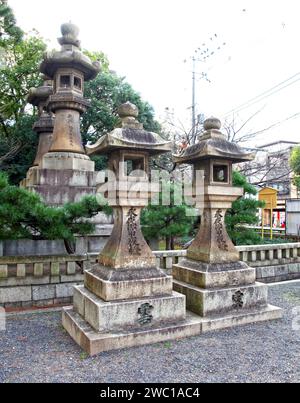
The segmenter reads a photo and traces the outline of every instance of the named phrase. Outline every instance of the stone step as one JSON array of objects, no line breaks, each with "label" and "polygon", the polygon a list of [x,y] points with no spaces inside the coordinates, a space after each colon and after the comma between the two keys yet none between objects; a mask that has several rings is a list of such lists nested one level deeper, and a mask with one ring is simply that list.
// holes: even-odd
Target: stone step
[{"label": "stone step", "polygon": [[78,344],[91,356],[105,351],[149,344],[168,341],[201,334],[201,318],[191,313],[187,314],[186,319],[179,322],[162,324],[155,327],[140,327],[135,329],[111,332],[96,332],[80,315],[70,308],[64,308],[62,316],[62,322],[64,327],[77,344]]},{"label": "stone step", "polygon": [[248,266],[242,262],[237,262],[230,265],[218,265],[224,268],[224,270],[207,270],[205,264],[199,262],[194,262],[192,267],[188,267],[188,260],[180,263],[173,265],[172,275],[176,280],[202,288],[214,288],[249,285],[255,283],[256,275],[255,269]]},{"label": "stone step", "polygon": [[221,316],[209,316],[202,319],[201,324],[202,332],[204,333],[210,331],[218,330],[231,327],[238,326],[264,321],[279,319],[282,317],[283,313],[282,309],[269,304],[266,306],[252,309],[247,311],[243,310],[235,312],[234,313]]},{"label": "stone step", "polygon": [[200,335],[202,333],[235,326],[264,321],[278,319],[282,317],[282,309],[270,305],[248,311],[242,311],[220,316],[215,316],[204,318],[187,311],[185,320],[174,323],[161,324],[155,327],[142,328],[136,329],[106,332],[97,332],[77,313],[71,308],[64,308],[62,316],[62,322],[64,327],[72,338],[78,344],[91,356],[106,351],[168,341],[187,337]]},{"label": "stone step", "polygon": [[122,301],[106,302],[89,291],[83,286],[76,286],[74,289],[74,311],[81,315],[96,331],[103,331],[115,329],[123,329],[127,327],[135,327],[139,326],[140,322],[146,321],[154,325],[163,322],[168,322],[180,320],[184,320],[186,315],[185,296],[175,292],[171,295]]},{"label": "stone step", "polygon": [[[158,269],[153,269],[154,275],[146,277],[146,275],[150,273],[150,270],[142,270],[134,269],[131,271],[127,269],[128,274],[126,276],[122,274],[125,271],[121,270],[113,271],[117,278],[111,279],[110,276],[103,278],[104,274],[110,271],[106,268],[101,272],[93,269],[85,272],[85,279],[84,281],[85,287],[97,296],[106,301],[111,301],[127,299],[134,299],[146,297],[151,297],[172,294],[172,277],[167,275]],[[134,276],[136,272],[137,276],[140,271],[142,274],[140,278]],[[101,266],[95,264],[96,268]]]},{"label": "stone step", "polygon": [[174,279],[173,284],[173,289],[177,292],[186,295],[186,305],[189,310],[203,317],[215,314],[224,314],[227,312],[239,311],[267,305],[268,289],[267,285],[259,283],[255,283],[251,285],[234,287],[230,287],[214,289],[206,289],[198,287]]}]

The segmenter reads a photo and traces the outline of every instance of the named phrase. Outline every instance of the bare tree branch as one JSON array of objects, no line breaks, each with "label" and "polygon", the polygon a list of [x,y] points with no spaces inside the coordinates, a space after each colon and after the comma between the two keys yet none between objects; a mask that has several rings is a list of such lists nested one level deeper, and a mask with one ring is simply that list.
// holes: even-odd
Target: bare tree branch
[{"label": "bare tree branch", "polygon": [[13,157],[18,154],[23,147],[23,145],[19,143],[12,146],[11,147],[7,153],[1,156],[0,157],[0,166],[7,160]]}]

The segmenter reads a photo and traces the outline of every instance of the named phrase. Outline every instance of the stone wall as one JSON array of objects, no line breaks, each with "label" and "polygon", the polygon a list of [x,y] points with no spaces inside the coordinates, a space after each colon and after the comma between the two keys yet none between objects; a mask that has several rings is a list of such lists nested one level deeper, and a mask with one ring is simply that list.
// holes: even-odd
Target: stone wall
[{"label": "stone wall", "polygon": [[300,279],[300,243],[285,243],[283,244],[258,245],[244,246],[239,246],[238,248],[240,255],[240,259],[248,263],[252,267],[256,267],[256,280],[267,283],[297,279]]},{"label": "stone wall", "polygon": [[[9,307],[38,307],[72,303],[73,285],[83,284],[83,273],[96,258],[98,253],[88,254],[76,255],[18,256],[13,257],[5,256],[0,256],[0,306]],[[300,279],[300,243],[246,246],[239,246],[240,259],[256,269],[257,280],[265,283],[296,279]],[[173,263],[179,263],[186,255],[186,250],[177,250],[173,251],[155,251],[157,265],[171,274]]]},{"label": "stone wall", "polygon": [[[21,239],[19,240],[6,240],[0,241],[0,256],[50,256],[63,255],[67,253],[63,240],[39,240]],[[76,237],[75,253],[78,254],[94,253],[102,250],[110,235],[112,230],[112,225],[108,224],[103,224],[101,228],[97,227],[97,234],[89,235],[85,237]]]},{"label": "stone wall", "polygon": [[73,286],[83,283],[83,272],[87,264],[87,255],[64,255],[62,256],[50,256],[0,257],[0,306],[8,308],[13,307],[36,307],[47,306],[71,303],[73,294]]},{"label": "stone wall", "polygon": [[[245,262],[250,266],[256,268],[256,277],[258,281],[266,283],[290,280],[296,279],[300,279],[300,243],[286,243],[282,244],[259,245],[243,246],[237,247],[240,255],[240,260]],[[177,250],[175,251],[153,251],[157,259],[157,264],[171,274],[173,263],[177,263],[186,256],[186,250]]]}]

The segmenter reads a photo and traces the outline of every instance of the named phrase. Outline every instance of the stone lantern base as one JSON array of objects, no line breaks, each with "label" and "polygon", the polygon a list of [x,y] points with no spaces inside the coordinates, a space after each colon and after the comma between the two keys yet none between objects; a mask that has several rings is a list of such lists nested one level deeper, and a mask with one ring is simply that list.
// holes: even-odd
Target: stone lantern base
[{"label": "stone lantern base", "polygon": [[269,305],[267,301],[268,297],[268,286],[261,283],[255,282],[256,275],[255,269],[248,266],[243,262],[212,264],[186,259],[179,264],[173,265],[173,271],[174,281],[173,286],[174,290],[185,295],[186,299],[187,309],[193,312],[201,317],[201,330],[202,332],[255,322],[281,318],[282,316],[282,309]]},{"label": "stone lantern base", "polygon": [[[98,173],[94,169],[94,163],[88,156],[81,154],[61,152],[53,152],[45,154],[42,160],[41,165],[32,167],[28,170],[26,178],[20,184],[20,186],[40,195],[45,203],[50,206],[61,206],[67,203],[80,201],[84,196],[96,194],[97,186],[98,182],[97,177]],[[102,249],[112,230],[112,219],[101,212],[90,220],[95,224],[95,232],[87,237],[87,243],[86,248],[82,252],[88,252],[95,253]]]},{"label": "stone lantern base", "polygon": [[[105,280],[94,274],[93,270],[85,272],[85,285],[74,287],[73,308],[64,308],[63,313],[63,325],[73,339],[90,355],[105,351],[165,341],[199,334],[201,330],[200,318],[193,314],[186,314],[185,296],[172,291],[172,278],[156,268],[156,277],[149,278],[145,277],[133,280],[125,279],[118,281]],[[132,278],[132,272],[128,277]]]},{"label": "stone lantern base", "polygon": [[113,331],[102,332],[98,332],[83,319],[80,315],[70,308],[66,308],[63,312],[63,325],[75,342],[91,356],[106,351],[162,342],[198,335],[201,331],[201,324],[198,316],[191,313],[187,313],[185,320],[170,323],[161,323],[155,326],[144,328],[139,327],[127,329],[121,329]]}]

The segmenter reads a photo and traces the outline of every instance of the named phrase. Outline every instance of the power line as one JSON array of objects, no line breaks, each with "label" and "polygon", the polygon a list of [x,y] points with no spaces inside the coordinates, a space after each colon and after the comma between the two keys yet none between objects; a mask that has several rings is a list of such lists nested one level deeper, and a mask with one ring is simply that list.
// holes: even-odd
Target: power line
[{"label": "power line", "polygon": [[254,101],[246,106],[242,107],[244,108],[239,108],[239,109],[235,111],[238,112],[251,106],[259,102],[260,102],[265,99],[268,98],[273,95],[290,86],[294,84],[300,80],[300,76],[299,78],[288,84],[268,94],[261,98]]},{"label": "power line", "polygon": [[[211,51],[210,46],[218,38],[218,34],[213,34],[209,39],[208,43],[202,43],[201,47],[194,50],[194,54],[188,58],[192,60],[192,105],[191,109],[192,113],[192,134],[193,138],[195,137],[196,123],[196,75],[200,74],[200,79],[204,79],[210,82],[206,72],[202,72],[200,73],[196,72],[196,63],[199,62],[205,63],[209,58],[213,56],[225,46],[226,42],[221,43]],[[184,63],[188,62],[185,58]]]},{"label": "power line", "polygon": [[251,106],[258,102],[262,101],[262,100],[267,98],[272,95],[273,95],[291,85],[299,81],[300,77],[284,86],[281,86],[284,84],[288,82],[294,78],[300,75],[300,71],[289,78],[272,87],[271,88],[256,96],[247,101],[235,108],[234,108],[225,114],[224,116],[226,116],[234,112],[238,112]]},{"label": "power line", "polygon": [[260,134],[273,128],[281,125],[288,121],[293,119],[298,118],[300,117],[300,112],[297,112],[278,122],[274,123],[266,128],[258,131],[254,133],[251,134],[254,135]]}]

